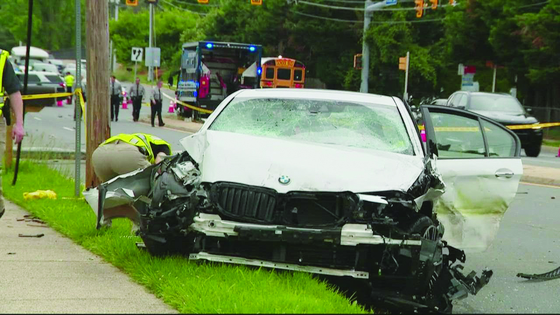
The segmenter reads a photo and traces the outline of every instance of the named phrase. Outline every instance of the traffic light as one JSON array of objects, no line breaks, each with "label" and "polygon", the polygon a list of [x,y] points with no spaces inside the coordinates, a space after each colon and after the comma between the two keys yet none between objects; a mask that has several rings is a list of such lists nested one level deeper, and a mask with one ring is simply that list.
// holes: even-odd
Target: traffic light
[{"label": "traffic light", "polygon": [[406,56],[404,57],[399,57],[399,70],[403,70],[406,71],[407,65],[407,58]]},{"label": "traffic light", "polygon": [[138,0],[126,0],[126,5],[129,6],[137,6],[138,4]]},{"label": "traffic light", "polygon": [[438,0],[429,0],[432,5],[431,7],[433,11],[434,10],[437,9],[438,5]]},{"label": "traffic light", "polygon": [[423,15],[424,0],[414,0],[414,1],[416,5],[415,7],[416,11],[416,16],[417,18],[421,18]]},{"label": "traffic light", "polygon": [[262,0],[250,0],[252,6],[253,5],[262,5]]},{"label": "traffic light", "polygon": [[355,54],[354,57],[354,69],[360,70],[361,68],[362,70],[362,54]]},{"label": "traffic light", "polygon": [[197,0],[199,4],[208,4],[209,0]]}]

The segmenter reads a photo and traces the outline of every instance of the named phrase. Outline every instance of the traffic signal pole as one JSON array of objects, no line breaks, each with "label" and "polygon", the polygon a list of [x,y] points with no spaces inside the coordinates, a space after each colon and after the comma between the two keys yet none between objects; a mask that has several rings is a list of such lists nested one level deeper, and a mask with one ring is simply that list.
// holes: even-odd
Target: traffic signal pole
[{"label": "traffic signal pole", "polygon": [[360,92],[364,93],[368,93],[369,69],[369,46],[366,40],[366,35],[373,15],[373,11],[381,9],[387,5],[385,1],[374,3],[370,0],[366,0],[365,4],[364,19],[363,43],[362,50],[362,64],[361,81]]}]

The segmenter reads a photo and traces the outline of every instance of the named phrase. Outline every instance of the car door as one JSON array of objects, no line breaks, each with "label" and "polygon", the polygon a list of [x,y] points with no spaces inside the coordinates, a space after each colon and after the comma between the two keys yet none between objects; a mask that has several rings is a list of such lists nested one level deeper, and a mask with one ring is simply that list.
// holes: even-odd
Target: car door
[{"label": "car door", "polygon": [[429,157],[436,159],[436,166],[446,186],[445,193],[434,203],[439,221],[445,226],[445,233],[443,237],[450,245],[472,252],[484,251],[491,245],[498,231],[500,222],[516,194],[523,171],[520,155],[521,145],[519,139],[513,132],[494,121],[472,112],[453,108],[426,105],[421,107],[426,131],[426,150]]}]

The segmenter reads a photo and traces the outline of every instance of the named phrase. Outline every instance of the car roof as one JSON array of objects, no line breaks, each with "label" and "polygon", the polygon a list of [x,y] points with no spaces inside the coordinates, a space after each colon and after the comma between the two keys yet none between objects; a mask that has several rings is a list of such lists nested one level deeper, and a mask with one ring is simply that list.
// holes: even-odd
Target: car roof
[{"label": "car roof", "polygon": [[315,89],[280,88],[274,89],[251,89],[241,90],[237,96],[238,97],[253,97],[257,98],[262,97],[289,98],[322,99],[340,101],[349,101],[371,103],[385,105],[396,106],[396,104],[392,97],[388,96],[366,93],[335,90]]}]

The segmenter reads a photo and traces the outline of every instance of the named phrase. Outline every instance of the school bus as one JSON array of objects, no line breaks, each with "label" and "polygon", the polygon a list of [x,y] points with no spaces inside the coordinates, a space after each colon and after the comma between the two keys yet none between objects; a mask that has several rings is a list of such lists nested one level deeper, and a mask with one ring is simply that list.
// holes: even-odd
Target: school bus
[{"label": "school bus", "polygon": [[260,75],[260,88],[303,88],[305,79],[305,67],[303,63],[291,58],[283,58],[281,55],[277,57],[265,57],[261,58],[260,67],[257,68],[256,63],[253,63],[242,76],[243,79],[247,79],[255,73],[255,68]]}]

